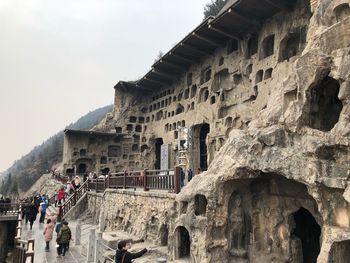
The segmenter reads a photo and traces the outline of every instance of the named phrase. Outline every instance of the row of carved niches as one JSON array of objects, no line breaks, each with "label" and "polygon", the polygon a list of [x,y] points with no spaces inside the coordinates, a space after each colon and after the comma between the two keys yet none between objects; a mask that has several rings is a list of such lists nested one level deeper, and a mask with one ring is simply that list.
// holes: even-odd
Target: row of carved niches
[{"label": "row of carved niches", "polygon": [[228,241],[228,253],[229,262],[236,262],[240,260],[259,263],[282,262],[316,262],[320,249],[320,239],[321,229],[315,218],[320,222],[320,217],[316,210],[316,202],[309,196],[305,186],[292,180],[288,180],[282,177],[274,175],[268,175],[262,179],[248,180],[238,180],[230,183],[230,188],[234,189],[228,197],[228,214],[226,232],[226,237]]}]

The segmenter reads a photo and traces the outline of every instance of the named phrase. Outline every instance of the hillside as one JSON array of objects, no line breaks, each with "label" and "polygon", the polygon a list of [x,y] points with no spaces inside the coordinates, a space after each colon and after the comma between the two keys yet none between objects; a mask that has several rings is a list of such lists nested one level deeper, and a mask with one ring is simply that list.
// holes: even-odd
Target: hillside
[{"label": "hillside", "polygon": [[[17,194],[28,190],[35,182],[37,180],[54,165],[62,161],[63,145],[64,135],[62,130],[48,139],[40,145],[35,147],[27,154],[18,160],[5,172],[6,176],[2,181],[0,188],[0,193],[5,195],[12,194]],[[76,121],[76,122],[69,125],[65,128],[88,130],[99,123],[104,118],[107,113],[112,111],[114,105],[109,105],[90,112]]]}]

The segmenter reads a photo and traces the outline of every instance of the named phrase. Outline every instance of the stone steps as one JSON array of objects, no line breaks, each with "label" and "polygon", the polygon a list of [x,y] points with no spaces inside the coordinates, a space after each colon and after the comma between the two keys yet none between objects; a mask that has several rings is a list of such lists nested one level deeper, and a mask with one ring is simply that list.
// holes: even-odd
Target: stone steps
[{"label": "stone steps", "polygon": [[46,218],[50,218],[59,214],[57,213],[59,212],[58,207],[53,206],[55,205],[51,205],[47,208],[46,213]]}]

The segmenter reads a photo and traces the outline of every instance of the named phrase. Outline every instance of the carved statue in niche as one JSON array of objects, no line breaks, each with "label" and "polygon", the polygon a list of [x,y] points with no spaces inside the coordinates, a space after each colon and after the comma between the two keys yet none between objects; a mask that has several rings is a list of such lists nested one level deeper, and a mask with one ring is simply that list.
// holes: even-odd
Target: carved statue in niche
[{"label": "carved statue in niche", "polygon": [[230,236],[230,254],[233,256],[244,257],[246,256],[245,241],[246,235],[245,224],[244,211],[242,207],[242,199],[241,197],[238,193],[237,195],[235,195],[233,200],[234,200],[232,209],[231,209],[229,217],[229,221],[231,225],[230,233],[229,238]]},{"label": "carved statue in niche", "polygon": [[191,246],[190,252],[191,258],[191,262],[195,263],[199,262],[197,258],[198,258],[199,252],[198,240],[197,236],[193,233],[192,235]]},{"label": "carved statue in niche", "polygon": [[273,242],[273,249],[276,251],[280,252],[281,248],[281,245],[282,241],[278,233],[278,228],[281,223],[283,223],[284,219],[284,217],[282,213],[282,209],[279,207],[271,209],[270,217],[270,236]]}]

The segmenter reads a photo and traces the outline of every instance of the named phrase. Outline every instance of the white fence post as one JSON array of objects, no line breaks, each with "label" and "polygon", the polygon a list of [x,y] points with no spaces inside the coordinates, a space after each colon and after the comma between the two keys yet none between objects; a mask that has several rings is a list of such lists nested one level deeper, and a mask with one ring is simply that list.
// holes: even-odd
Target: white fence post
[{"label": "white fence post", "polygon": [[78,220],[75,231],[75,245],[79,245],[81,244],[80,239],[81,241],[81,222],[82,221]]},{"label": "white fence post", "polygon": [[101,246],[102,240],[102,232],[97,231],[99,232],[96,233],[95,246],[95,258],[94,263],[102,263],[103,251],[102,244]]},{"label": "white fence post", "polygon": [[98,227],[100,232],[103,232],[105,227],[106,220],[104,215],[104,211],[100,211],[99,219],[99,223]]},{"label": "white fence post", "polygon": [[88,263],[93,262],[94,262],[95,250],[95,230],[93,227],[90,231],[88,243],[87,260]]}]

